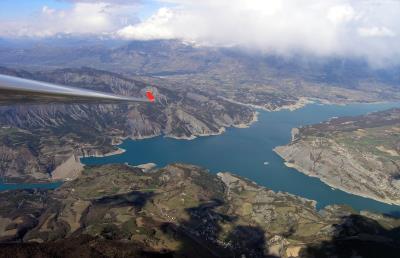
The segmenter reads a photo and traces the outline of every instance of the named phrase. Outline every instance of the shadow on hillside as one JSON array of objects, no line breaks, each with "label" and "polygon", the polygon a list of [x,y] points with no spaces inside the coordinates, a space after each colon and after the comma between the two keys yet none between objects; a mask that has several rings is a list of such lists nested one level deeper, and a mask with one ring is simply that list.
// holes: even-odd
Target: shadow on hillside
[{"label": "shadow on hillside", "polygon": [[95,205],[118,206],[133,206],[137,209],[139,210],[143,208],[148,200],[152,198],[155,194],[154,192],[150,192],[132,191],[132,192],[103,197],[92,202]]},{"label": "shadow on hillside", "polygon": [[399,257],[400,251],[400,227],[389,230],[385,228],[375,220],[359,215],[351,215],[343,217],[341,223],[334,226],[334,237],[329,241],[325,241],[319,244],[309,246],[301,251],[301,256],[313,258],[320,257],[374,257],[379,258],[383,257],[388,258],[392,257],[395,258]]},{"label": "shadow on hillside", "polygon": [[107,240],[96,237],[92,237],[87,235],[82,235],[75,238],[68,238],[56,241],[41,243],[18,243],[0,244],[0,258],[29,258],[33,257],[44,258],[52,258],[56,257],[63,258],[72,258],[76,257],[85,258],[90,258],[94,257],[101,258],[137,257],[144,258],[156,258],[161,257],[166,258],[170,258],[174,257],[172,253],[160,253],[149,250],[146,246],[141,243],[131,242],[125,242],[113,240]]},{"label": "shadow on hillside", "polygon": [[273,257],[265,255],[269,252],[265,247],[266,241],[264,232],[261,228],[254,226],[237,226],[230,230],[223,242],[219,241],[218,237],[226,232],[222,229],[221,224],[229,227],[229,224],[237,220],[237,218],[219,213],[215,209],[225,204],[220,200],[214,199],[209,202],[201,204],[196,207],[186,209],[190,217],[189,220],[177,226],[171,223],[164,223],[163,228],[164,232],[171,234],[182,241],[181,249],[176,254],[177,256],[190,257],[239,257],[254,258]]},{"label": "shadow on hillside", "polygon": [[[82,214],[80,222],[82,228],[86,228],[93,224],[106,224],[102,230],[100,234],[103,238],[110,240],[129,239],[131,234],[127,232],[122,228],[114,223],[108,223],[107,221],[113,217],[107,212],[110,210],[117,207],[127,207],[131,209],[135,213],[140,212],[147,202],[151,200],[156,193],[152,192],[132,191],[132,192],[107,196],[94,200],[91,204]],[[80,231],[76,231],[72,236],[78,236],[82,233]],[[108,214],[109,218],[106,217]]]},{"label": "shadow on hillside", "polygon": [[395,218],[400,219],[400,211],[391,211],[391,212],[384,214],[387,216]]}]

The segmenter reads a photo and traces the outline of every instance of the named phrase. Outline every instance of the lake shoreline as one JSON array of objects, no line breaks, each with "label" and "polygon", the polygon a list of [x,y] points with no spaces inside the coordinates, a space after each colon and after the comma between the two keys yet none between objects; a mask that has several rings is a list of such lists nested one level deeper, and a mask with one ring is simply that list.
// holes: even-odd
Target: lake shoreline
[{"label": "lake shoreline", "polygon": [[[391,108],[395,103],[384,102],[388,104],[368,105],[372,103],[349,104],[349,108],[339,105],[315,103],[293,112],[289,110],[281,111],[268,111],[258,110],[252,121],[255,125],[250,127],[246,130],[234,130],[234,126],[218,137],[203,137],[197,141],[180,140],[176,141],[171,138],[154,136],[142,141],[137,140],[129,141],[130,137],[122,138],[115,145],[131,154],[122,155],[115,152],[88,158],[83,157],[79,161],[86,165],[98,165],[116,163],[138,165],[153,162],[162,167],[166,164],[177,162],[201,166],[208,169],[212,174],[221,171],[231,171],[235,174],[253,181],[271,190],[285,192],[305,198],[316,201],[319,209],[332,204],[346,204],[357,210],[368,210],[382,213],[396,211],[400,211],[397,207],[392,205],[344,192],[339,189],[333,190],[326,184],[319,180],[313,190],[308,187],[293,191],[288,184],[287,179],[277,187],[273,180],[281,180],[275,178],[280,172],[287,173],[286,171],[279,171],[285,167],[281,158],[273,151],[274,147],[282,145],[290,141],[290,128],[309,123],[316,123],[337,115],[346,115],[361,114]],[[264,160],[269,160],[269,166],[263,165],[255,170],[249,168],[251,167],[242,168],[246,163],[241,163],[239,158],[235,158],[236,152],[243,153],[244,159],[253,160],[257,156],[262,156],[256,163],[252,162],[249,164],[263,164]],[[308,178],[314,178],[301,173],[290,172],[290,174],[301,174],[305,177],[295,184],[305,185],[309,183],[315,184],[313,181],[309,182]],[[199,150],[202,154],[211,155],[211,162],[198,160]],[[220,155],[222,152],[229,160],[219,160],[216,164],[213,157]],[[272,157],[265,157],[265,151],[273,153],[279,159],[279,163]],[[210,149],[202,150],[203,143],[217,144]],[[267,147],[264,151],[259,150],[249,155],[249,150],[253,151],[256,146]],[[327,198],[314,192],[321,187],[325,194],[329,193]],[[241,144],[236,147],[230,147],[230,139]],[[250,149],[242,148],[242,143],[251,144]],[[259,177],[253,177],[254,173],[259,173],[260,169],[264,170]],[[277,173],[270,173],[273,177],[265,174],[265,170]],[[190,158],[181,157],[182,153],[188,154]],[[264,139],[268,142],[272,140],[273,144],[269,143],[263,145]],[[310,110],[316,110],[310,119]],[[175,151],[171,153],[169,146],[173,147]],[[221,162],[226,162],[221,164],[215,169],[215,165]],[[140,152],[132,151],[132,145],[136,151],[140,148]],[[158,156],[162,153],[173,155]],[[254,138],[258,139],[254,143],[250,140]],[[193,146],[188,149],[184,146]]]},{"label": "lake shoreline", "polygon": [[[277,112],[287,110],[291,112],[305,107],[310,104],[316,103],[320,103],[323,105],[347,105],[345,104],[330,102],[326,100],[322,100],[313,98],[301,97],[294,104],[284,105],[274,109],[270,109],[263,106],[260,106],[238,102],[220,97],[223,99],[237,104],[251,107],[257,110],[253,113],[252,119],[248,122],[236,124],[226,127],[219,128],[218,132],[194,135],[186,136],[164,135],[165,138],[170,138],[178,140],[193,140],[201,137],[216,136],[221,135],[226,132],[227,128],[238,128],[242,129],[249,128],[253,124],[259,121],[258,118],[259,114],[258,110],[263,110],[269,112]],[[86,156],[81,155],[76,157],[79,163],[74,165],[70,169],[68,165],[61,174],[65,174],[65,175],[63,180],[77,177],[72,175],[76,174],[76,172],[71,170],[77,167],[82,166],[82,171],[84,166],[81,162],[81,158],[90,157],[107,157],[109,156],[123,154],[126,150],[118,147],[117,149],[105,154],[94,154]],[[113,146],[117,146],[121,144],[127,139],[138,140],[142,140],[157,137],[162,135],[151,135],[132,137],[119,137],[113,140]],[[65,167],[65,162],[56,167]],[[373,102],[376,103],[386,103],[384,102]],[[366,104],[373,104],[371,103],[363,103]],[[57,177],[58,179],[63,178]]]},{"label": "lake shoreline", "polygon": [[347,193],[376,201],[386,204],[400,207],[400,203],[395,203],[385,199],[376,198],[375,196],[370,195],[366,193],[361,193],[354,191],[349,190],[351,189],[344,188],[331,182],[330,181],[313,174],[309,171],[297,165],[298,164],[288,162],[285,158],[283,158],[280,152],[275,148],[274,147],[274,152],[278,154],[284,161],[283,163],[289,168],[292,168],[298,172],[310,177],[319,179],[320,181],[329,186],[333,189],[337,189]]},{"label": "lake shoreline", "polygon": [[[257,123],[246,130],[228,130],[219,137],[212,137],[194,141],[176,141],[167,137],[161,137],[149,139],[144,142],[140,141],[127,141],[122,145],[131,155],[119,155],[102,159],[85,159],[81,161],[87,165],[118,163],[140,164],[153,162],[162,167],[168,164],[176,162],[191,164],[195,164],[208,169],[213,173],[224,171],[230,171],[235,174],[253,181],[274,191],[286,192],[312,200],[317,202],[318,209],[334,204],[346,204],[357,210],[367,210],[384,213],[389,213],[400,210],[399,206],[393,205],[364,196],[343,191],[336,187],[332,190],[331,186],[320,180],[313,181],[317,178],[302,173],[290,171],[279,156],[272,150],[277,146],[285,145],[290,139],[290,130],[294,127],[321,122],[335,116],[353,116],[381,110],[389,109],[400,104],[391,102],[379,103],[360,103],[345,105],[315,103],[295,111],[286,110],[278,111],[270,111],[258,110]],[[229,141],[237,142],[239,146],[233,147]],[[219,154],[226,158],[216,160]],[[266,151],[277,158],[271,156],[265,156]],[[269,162],[269,166],[264,165],[265,159]],[[273,180],[280,180],[284,180],[276,184]],[[300,175],[300,177],[295,176],[292,182],[292,175]],[[310,184],[310,187],[297,187]],[[290,184],[294,184],[294,191]]]}]

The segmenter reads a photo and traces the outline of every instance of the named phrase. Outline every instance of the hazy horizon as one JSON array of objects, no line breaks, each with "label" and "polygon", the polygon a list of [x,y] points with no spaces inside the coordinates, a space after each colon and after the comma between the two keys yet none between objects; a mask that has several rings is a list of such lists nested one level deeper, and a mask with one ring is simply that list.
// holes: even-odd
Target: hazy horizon
[{"label": "hazy horizon", "polygon": [[332,0],[328,1],[304,0],[298,1],[280,0],[262,1],[258,0],[210,1],[178,0],[143,1],[111,0],[94,1],[88,0],[41,0],[28,3],[19,0],[15,1],[8,0],[0,2],[0,37],[17,39],[36,38],[54,38],[61,34],[73,37],[85,36],[106,38],[116,40],[148,40],[177,39],[200,46],[227,47],[232,46],[256,52],[283,56],[306,55],[321,57],[360,58],[365,59],[374,67],[384,67],[399,63],[400,49],[400,1],[390,1]]}]

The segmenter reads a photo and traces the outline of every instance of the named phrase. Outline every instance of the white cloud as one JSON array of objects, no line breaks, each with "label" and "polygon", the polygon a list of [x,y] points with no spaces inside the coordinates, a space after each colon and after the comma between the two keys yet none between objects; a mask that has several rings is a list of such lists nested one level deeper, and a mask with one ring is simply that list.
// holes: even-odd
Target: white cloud
[{"label": "white cloud", "polygon": [[68,9],[52,9],[47,6],[43,6],[40,13],[36,13],[33,17],[29,17],[16,21],[3,21],[0,25],[0,35],[5,36],[25,36],[42,37],[55,35],[60,33],[73,34],[110,34],[124,26],[137,21],[135,14],[137,11],[137,5],[132,5],[112,4],[104,2],[82,2],[78,1]]},{"label": "white cloud", "polygon": [[391,30],[385,27],[379,27],[376,26],[372,27],[364,27],[358,28],[358,34],[363,37],[394,37],[396,34]]},{"label": "white cloud", "polygon": [[175,37],[174,33],[171,30],[171,28],[166,28],[164,27],[170,20],[174,14],[170,9],[162,8],[157,11],[157,13],[144,22],[138,24],[134,26],[133,25],[129,25],[117,31],[117,35],[122,38],[128,39],[133,38],[139,40],[143,40],[160,39],[158,38],[167,39],[171,39]]},{"label": "white cloud", "polygon": [[400,40],[398,36],[400,31],[400,1],[346,0],[255,0],[169,0],[165,2],[177,4],[175,8],[165,8],[161,9],[148,19],[138,24],[132,24],[118,31],[117,35],[124,38],[144,40],[149,39],[164,39],[177,38],[195,42],[206,45],[223,46],[237,45],[266,52],[271,52],[288,55],[300,52],[323,55],[362,56],[372,60],[383,62],[388,59],[396,58],[400,60]]},{"label": "white cloud", "polygon": [[355,18],[355,14],[354,10],[352,6],[348,4],[344,5],[339,5],[331,7],[328,12],[327,17],[332,23],[337,24],[348,22],[354,19]]}]

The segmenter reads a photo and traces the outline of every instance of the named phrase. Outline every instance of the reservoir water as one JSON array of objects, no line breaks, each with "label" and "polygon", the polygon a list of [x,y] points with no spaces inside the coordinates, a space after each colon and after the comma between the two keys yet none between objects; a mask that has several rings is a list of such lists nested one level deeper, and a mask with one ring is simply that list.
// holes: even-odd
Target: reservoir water
[{"label": "reservoir water", "polygon": [[369,210],[400,216],[400,206],[389,205],[370,199],[346,193],[337,189],[333,189],[316,178],[309,177],[291,168],[286,167],[283,161],[272,149],[277,146],[287,144],[291,137],[290,132],[293,127],[320,122],[336,116],[353,116],[386,109],[393,107],[400,107],[400,103],[381,103],[377,104],[353,104],[344,106],[311,104],[301,109],[293,111],[284,111],[273,112],[259,111],[259,121],[245,129],[229,128],[224,134],[216,136],[202,137],[190,141],[159,137],[142,140],[126,140],[119,146],[127,151],[122,154],[104,157],[90,157],[80,159],[84,164],[93,165],[115,163],[128,163],[132,165],[154,162],[160,167],[176,162],[188,163],[198,165],[208,169],[213,173],[227,171],[250,179],[259,184],[275,191],[284,191],[317,201],[317,208],[319,209],[331,204],[346,204],[357,210]]},{"label": "reservoir water", "polygon": [[60,181],[56,181],[58,182],[40,183],[12,183],[0,182],[0,191],[11,190],[30,189],[55,189],[62,185],[62,182]]}]

